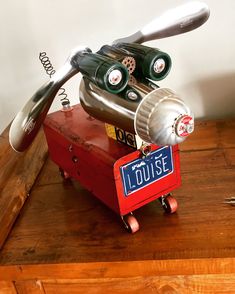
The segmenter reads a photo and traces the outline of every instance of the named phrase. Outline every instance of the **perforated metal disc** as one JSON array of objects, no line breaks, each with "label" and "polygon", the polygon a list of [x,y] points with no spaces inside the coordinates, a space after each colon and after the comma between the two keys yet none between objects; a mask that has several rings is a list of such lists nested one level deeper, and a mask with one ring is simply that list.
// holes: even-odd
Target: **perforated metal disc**
[{"label": "perforated metal disc", "polygon": [[122,63],[128,70],[129,74],[132,74],[134,71],[136,67],[136,62],[134,58],[129,56],[128,56],[124,58],[122,62]]}]

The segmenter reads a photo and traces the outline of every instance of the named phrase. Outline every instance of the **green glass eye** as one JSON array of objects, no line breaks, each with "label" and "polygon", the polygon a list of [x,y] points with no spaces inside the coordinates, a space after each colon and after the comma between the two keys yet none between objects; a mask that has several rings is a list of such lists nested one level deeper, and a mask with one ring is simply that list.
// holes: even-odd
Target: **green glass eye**
[{"label": "green glass eye", "polygon": [[117,47],[125,50],[130,52],[134,57],[136,61],[136,70],[133,74],[137,76],[142,76],[156,81],[164,79],[168,74],[171,68],[171,59],[168,54],[157,49],[142,45],[133,43],[121,43],[116,45]]},{"label": "green glass eye", "polygon": [[128,72],[125,66],[118,62],[109,58],[96,53],[87,53],[82,59],[79,63],[79,69],[81,73],[89,79],[95,84],[101,88],[111,93],[118,93],[122,91],[126,86],[128,82],[129,76]]}]

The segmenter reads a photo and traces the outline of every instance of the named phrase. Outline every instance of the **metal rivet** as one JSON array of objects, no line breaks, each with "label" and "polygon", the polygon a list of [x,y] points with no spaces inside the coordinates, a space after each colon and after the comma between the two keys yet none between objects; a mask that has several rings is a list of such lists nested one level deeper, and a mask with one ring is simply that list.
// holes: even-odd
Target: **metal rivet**
[{"label": "metal rivet", "polygon": [[78,158],[75,156],[73,156],[72,159],[73,162],[76,163],[78,162]]},{"label": "metal rivet", "polygon": [[129,99],[134,101],[138,99],[138,96],[135,92],[131,91],[127,94],[127,95]]}]

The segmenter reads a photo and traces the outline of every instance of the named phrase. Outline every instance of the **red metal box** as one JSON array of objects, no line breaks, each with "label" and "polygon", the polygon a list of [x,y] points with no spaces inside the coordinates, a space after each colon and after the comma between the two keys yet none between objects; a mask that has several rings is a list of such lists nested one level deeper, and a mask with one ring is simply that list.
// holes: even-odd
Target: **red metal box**
[{"label": "red metal box", "polygon": [[[48,144],[50,157],[58,166],[73,178],[79,181],[84,187],[90,191],[105,204],[121,216],[124,216],[149,202],[169,193],[180,185],[180,178],[179,155],[178,145],[171,147],[167,146],[163,147],[151,146],[151,150],[152,157],[149,163],[141,159],[141,152],[110,138],[106,135],[105,124],[91,117],[84,111],[80,105],[75,105],[72,111],[67,112],[59,111],[49,114],[44,123],[44,129]],[[160,176],[156,179],[154,173],[156,169]],[[165,163],[167,156],[170,157],[170,163]],[[155,151],[157,155],[153,155]]]}]

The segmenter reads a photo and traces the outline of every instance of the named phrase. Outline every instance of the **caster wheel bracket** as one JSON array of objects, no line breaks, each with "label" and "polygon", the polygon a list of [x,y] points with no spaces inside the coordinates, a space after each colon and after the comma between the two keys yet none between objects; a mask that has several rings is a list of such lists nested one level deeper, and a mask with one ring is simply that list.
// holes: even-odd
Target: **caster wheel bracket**
[{"label": "caster wheel bracket", "polygon": [[139,229],[139,224],[137,220],[131,211],[129,214],[122,216],[121,217],[122,220],[124,224],[125,229],[130,233],[132,233],[132,234],[138,231]]},{"label": "caster wheel bracket", "polygon": [[177,200],[172,196],[170,195],[172,194],[167,194],[169,195],[164,195],[159,198],[159,200],[162,206],[166,213],[167,213],[171,214],[177,211],[178,205]]}]

